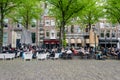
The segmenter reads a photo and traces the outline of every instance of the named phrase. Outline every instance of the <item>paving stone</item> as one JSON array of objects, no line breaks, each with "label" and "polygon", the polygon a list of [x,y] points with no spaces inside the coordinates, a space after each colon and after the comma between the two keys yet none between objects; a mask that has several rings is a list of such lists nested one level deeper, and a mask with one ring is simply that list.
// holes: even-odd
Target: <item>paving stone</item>
[{"label": "paving stone", "polygon": [[120,80],[120,61],[118,60],[103,60],[105,61],[99,60],[83,60],[79,59],[67,60],[60,60],[62,59],[56,60],[46,60],[42,61],[38,60],[25,61],[19,58],[18,59],[10,60],[0,60],[0,80]]}]

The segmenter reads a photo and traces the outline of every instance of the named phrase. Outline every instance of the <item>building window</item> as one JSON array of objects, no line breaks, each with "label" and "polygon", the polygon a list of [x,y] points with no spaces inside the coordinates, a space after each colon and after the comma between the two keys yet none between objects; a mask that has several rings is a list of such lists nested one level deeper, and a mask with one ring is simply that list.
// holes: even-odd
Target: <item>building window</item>
[{"label": "building window", "polygon": [[17,38],[19,38],[20,40],[21,36],[21,32],[17,32]]},{"label": "building window", "polygon": [[104,35],[104,31],[102,30],[100,34],[100,38],[101,36],[103,39]]},{"label": "building window", "polygon": [[110,27],[110,23],[105,23],[105,27]]},{"label": "building window", "polygon": [[17,27],[20,27],[20,24],[18,22]]},{"label": "building window", "polygon": [[108,30],[106,34],[106,35],[109,39],[110,35],[110,31]]},{"label": "building window", "polygon": [[17,27],[20,28],[23,26],[19,23],[17,23]]},{"label": "building window", "polygon": [[120,29],[118,29],[118,33],[117,31],[118,35],[117,36],[119,39],[120,35]]},{"label": "building window", "polygon": [[36,27],[36,25],[33,21],[31,26],[32,28]]},{"label": "building window", "polygon": [[4,27],[7,28],[8,26],[8,24],[4,23]]},{"label": "building window", "polygon": [[111,35],[112,37],[116,37],[116,30],[113,30]]},{"label": "building window", "polygon": [[74,33],[74,25],[71,25],[71,33]]},{"label": "building window", "polygon": [[50,32],[50,39],[55,39],[56,35],[55,37],[55,32],[56,31],[52,30]]},{"label": "building window", "polygon": [[112,24],[112,27],[115,27],[115,24]]},{"label": "building window", "polygon": [[3,34],[3,46],[7,46],[8,42],[8,33],[6,32],[4,33]]},{"label": "building window", "polygon": [[80,33],[81,31],[80,27],[78,27],[77,32]]},{"label": "building window", "polygon": [[31,25],[32,28],[36,27],[36,21],[37,20],[33,19]]},{"label": "building window", "polygon": [[103,37],[104,37],[104,33],[101,33],[100,36]]},{"label": "building window", "polygon": [[88,24],[85,29],[85,32],[89,32],[89,29]]},{"label": "building window", "polygon": [[115,33],[112,33],[112,37],[115,37]]},{"label": "building window", "polygon": [[60,32],[57,32],[57,37],[61,36],[60,35]]},{"label": "building window", "polygon": [[54,33],[50,33],[52,34],[52,37],[54,37]]},{"label": "building window", "polygon": [[55,26],[55,21],[53,20],[51,20],[51,26]]},{"label": "building window", "polygon": [[8,26],[8,19],[4,19],[4,27],[7,28]]},{"label": "building window", "polygon": [[49,33],[50,35],[49,31],[46,31],[46,37],[49,37]]},{"label": "building window", "polygon": [[31,33],[32,35],[32,43],[35,43],[36,39],[36,34],[35,33]]},{"label": "building window", "polygon": [[104,28],[104,23],[102,22],[100,22],[100,28]]},{"label": "building window", "polygon": [[50,26],[50,20],[45,20],[45,26]]}]

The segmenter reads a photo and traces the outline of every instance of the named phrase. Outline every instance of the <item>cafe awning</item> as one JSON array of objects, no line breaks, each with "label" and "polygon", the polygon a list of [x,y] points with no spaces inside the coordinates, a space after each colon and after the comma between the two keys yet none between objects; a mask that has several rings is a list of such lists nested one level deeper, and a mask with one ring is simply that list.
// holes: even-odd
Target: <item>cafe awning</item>
[{"label": "cafe awning", "polygon": [[77,43],[82,43],[81,39],[77,39]]},{"label": "cafe awning", "polygon": [[75,39],[71,39],[71,42],[72,44],[75,43]]},{"label": "cafe awning", "polygon": [[47,40],[44,40],[44,44],[59,44],[59,40],[55,39],[51,39]]}]

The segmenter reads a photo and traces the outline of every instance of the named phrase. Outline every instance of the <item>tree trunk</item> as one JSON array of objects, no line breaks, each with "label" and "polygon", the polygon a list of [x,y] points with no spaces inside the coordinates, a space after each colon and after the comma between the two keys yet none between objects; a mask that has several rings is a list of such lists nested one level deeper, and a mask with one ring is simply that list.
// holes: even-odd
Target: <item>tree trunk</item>
[{"label": "tree trunk", "polygon": [[59,42],[61,48],[62,46],[62,27],[60,25],[60,29],[59,38]]},{"label": "tree trunk", "polygon": [[3,31],[4,23],[3,19],[4,21],[4,16],[1,8],[1,16],[0,14],[1,18],[0,24],[1,22],[0,27],[0,53],[2,50],[3,38]]},{"label": "tree trunk", "polygon": [[29,18],[28,11],[27,9],[26,18],[26,25],[25,26],[28,31],[29,22]]},{"label": "tree trunk", "polygon": [[28,29],[28,21],[26,21],[26,25],[25,26],[27,31]]},{"label": "tree trunk", "polygon": [[[89,41],[90,39],[90,35],[91,29],[91,25],[92,24],[88,23],[89,31]],[[93,43],[89,43],[90,48],[91,46],[91,44]]]},{"label": "tree trunk", "polygon": [[88,23],[89,30],[90,32],[91,27],[91,23]]},{"label": "tree trunk", "polygon": [[63,40],[65,40],[65,35],[64,37],[65,31],[65,21],[63,20],[61,24],[61,30],[62,28],[61,34],[62,32],[61,37],[62,37],[61,39],[62,45],[61,43],[62,47],[64,47],[63,44]]},{"label": "tree trunk", "polygon": [[62,40],[63,42],[64,32],[64,25],[65,25],[63,21],[61,21],[60,28],[59,26],[60,30],[59,37],[60,47],[63,47],[63,43]]},{"label": "tree trunk", "polygon": [[66,37],[65,26],[64,24],[63,29],[63,46],[65,49],[66,45],[66,41],[65,43]]}]

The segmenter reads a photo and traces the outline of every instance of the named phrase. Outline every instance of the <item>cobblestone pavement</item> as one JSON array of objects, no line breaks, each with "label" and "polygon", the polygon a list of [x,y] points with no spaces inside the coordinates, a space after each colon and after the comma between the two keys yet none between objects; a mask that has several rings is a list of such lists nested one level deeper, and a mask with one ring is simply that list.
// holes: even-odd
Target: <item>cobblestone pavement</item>
[{"label": "cobblestone pavement", "polygon": [[35,60],[37,59],[30,61],[25,61],[21,59],[16,59],[12,60],[0,60],[0,80],[120,80],[120,61],[118,60],[83,60],[79,59],[67,60],[43,60],[45,61]]}]

